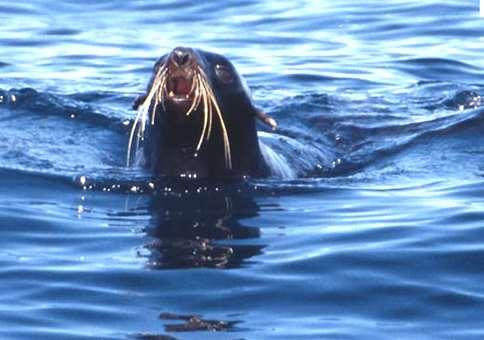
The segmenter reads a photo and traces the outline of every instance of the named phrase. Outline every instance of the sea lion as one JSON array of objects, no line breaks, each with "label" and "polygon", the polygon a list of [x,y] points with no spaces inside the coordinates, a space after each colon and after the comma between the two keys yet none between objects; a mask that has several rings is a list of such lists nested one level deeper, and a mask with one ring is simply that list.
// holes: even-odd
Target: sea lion
[{"label": "sea lion", "polygon": [[270,170],[261,153],[256,128],[256,117],[275,129],[276,122],[254,106],[247,87],[231,62],[222,55],[186,47],[176,47],[173,51],[161,57],[155,64],[152,77],[145,93],[136,100],[132,108],[139,110],[130,133],[127,162],[131,164],[137,150],[143,148],[144,165],[153,171],[156,176],[161,177],[220,179],[229,179],[251,177],[266,177],[270,175]]}]

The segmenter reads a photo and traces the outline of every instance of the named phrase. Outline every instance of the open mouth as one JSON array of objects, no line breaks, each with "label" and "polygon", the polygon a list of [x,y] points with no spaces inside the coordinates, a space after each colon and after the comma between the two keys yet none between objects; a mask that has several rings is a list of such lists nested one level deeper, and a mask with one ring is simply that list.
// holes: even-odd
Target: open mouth
[{"label": "open mouth", "polygon": [[169,76],[166,83],[166,91],[168,99],[176,102],[180,102],[191,101],[193,98],[194,87],[193,84],[193,76],[178,75],[174,76]]}]

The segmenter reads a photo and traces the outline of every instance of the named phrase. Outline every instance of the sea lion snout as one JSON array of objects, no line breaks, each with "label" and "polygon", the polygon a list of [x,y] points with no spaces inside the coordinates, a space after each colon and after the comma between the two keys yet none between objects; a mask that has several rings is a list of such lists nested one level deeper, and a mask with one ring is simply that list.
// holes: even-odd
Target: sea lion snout
[{"label": "sea lion snout", "polygon": [[195,74],[198,66],[197,57],[193,49],[184,47],[176,47],[169,53],[166,66],[167,71],[165,81],[163,85],[163,90],[167,98],[166,104],[171,105],[174,110],[172,111],[186,112],[193,103],[195,86]]},{"label": "sea lion snout", "polygon": [[181,47],[177,47],[172,51],[171,55],[171,59],[174,64],[179,67],[183,67],[189,65],[192,60],[194,59],[193,50],[190,48]]}]

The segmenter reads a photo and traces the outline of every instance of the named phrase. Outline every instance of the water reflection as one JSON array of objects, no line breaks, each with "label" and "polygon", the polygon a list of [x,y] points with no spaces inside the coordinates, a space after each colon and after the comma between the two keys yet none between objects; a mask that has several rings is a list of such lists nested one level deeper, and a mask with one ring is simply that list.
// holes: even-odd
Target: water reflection
[{"label": "water reflection", "polygon": [[250,194],[236,191],[227,191],[221,192],[213,191],[184,196],[155,196],[150,204],[149,210],[152,216],[152,222],[145,232],[155,239],[145,246],[149,251],[148,267],[152,269],[208,267],[209,268],[229,268],[240,267],[245,260],[261,253],[263,245],[251,243],[243,240],[260,238],[260,231],[258,227],[244,225],[240,220],[257,216],[259,208]]}]

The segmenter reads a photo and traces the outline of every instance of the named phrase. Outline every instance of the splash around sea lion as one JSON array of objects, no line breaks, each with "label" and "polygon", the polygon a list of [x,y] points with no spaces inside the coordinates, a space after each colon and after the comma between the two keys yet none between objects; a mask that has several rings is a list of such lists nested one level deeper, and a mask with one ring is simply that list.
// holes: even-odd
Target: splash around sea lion
[{"label": "splash around sea lion", "polygon": [[270,175],[270,170],[261,153],[256,128],[256,118],[275,129],[276,121],[254,106],[247,87],[231,62],[222,55],[185,47],[178,47],[162,57],[155,64],[152,77],[144,94],[137,99],[133,106],[138,112],[130,133],[127,160],[128,165],[132,164],[137,152],[142,150],[143,165],[153,171],[156,176],[163,177],[214,179],[236,179],[246,177],[266,177]]}]

